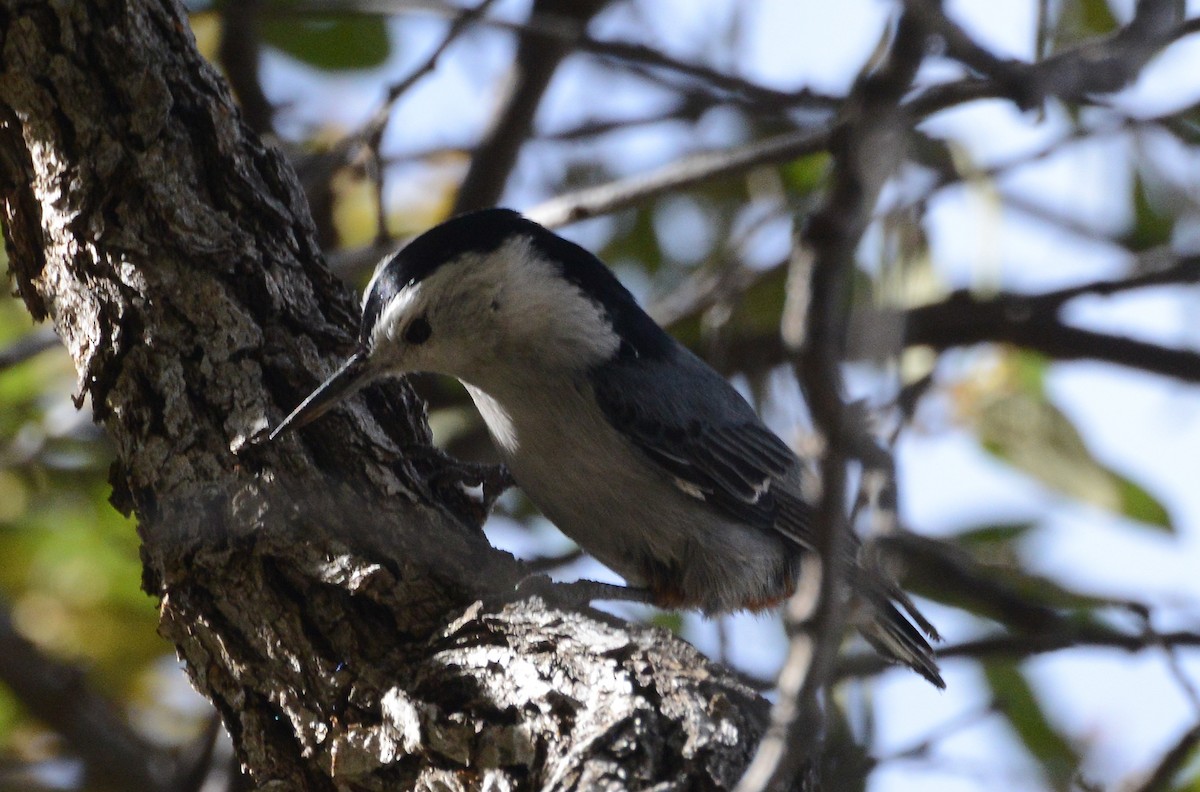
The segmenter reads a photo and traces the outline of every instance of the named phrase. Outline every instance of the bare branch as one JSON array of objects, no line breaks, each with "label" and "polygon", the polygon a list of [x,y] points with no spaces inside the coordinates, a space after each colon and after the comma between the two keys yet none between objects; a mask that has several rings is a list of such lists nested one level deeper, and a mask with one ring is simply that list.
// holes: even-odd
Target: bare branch
[{"label": "bare branch", "polygon": [[44,327],[33,331],[15,341],[7,347],[0,350],[0,371],[4,370],[24,362],[41,353],[59,345],[59,339],[52,327]]},{"label": "bare branch", "polygon": [[1177,774],[1189,761],[1200,742],[1200,723],[1183,733],[1178,740],[1166,753],[1144,782],[1133,788],[1133,792],[1164,792],[1172,787],[1172,782]]},{"label": "bare branch", "polygon": [[[957,104],[981,98],[1011,96],[1016,90],[1020,104],[1039,92],[1070,98],[1086,98],[1087,94],[1114,89],[1133,77],[1156,51],[1191,29],[1191,24],[1177,25],[1162,11],[1163,0],[1140,5],[1136,21],[1109,39],[1072,50],[1036,65],[1001,61],[1005,83],[989,78],[971,78],[930,88],[903,103],[915,120]],[[610,212],[709,181],[736,176],[758,166],[785,162],[828,147],[834,127],[822,125],[783,134],[725,152],[708,152],[688,157],[649,173],[559,196],[526,211],[532,218],[551,228]],[[548,14],[534,14],[524,26],[514,26],[532,36],[570,41],[578,48],[620,54],[630,60],[644,54],[639,46],[615,42],[597,42],[588,38],[582,26]],[[456,210],[493,204],[499,195],[498,178],[508,176],[504,158],[489,156],[492,172],[488,179],[469,177],[463,184]],[[754,88],[733,78],[698,66],[681,64],[660,57],[650,60],[652,65],[667,67],[735,89],[756,93]],[[416,10],[446,13],[445,7],[429,8],[422,4],[360,1],[354,6],[362,12]],[[1125,63],[1119,79],[1094,66],[1097,60]],[[801,93],[785,97],[801,102],[812,100],[823,107],[829,98]],[[480,18],[480,24],[514,27],[509,23]],[[300,9],[323,9],[324,3],[309,2]],[[527,128],[524,135],[509,136],[508,146],[513,139],[525,140]]]},{"label": "bare branch", "polygon": [[784,788],[816,755],[824,730],[819,694],[829,683],[845,621],[844,571],[842,565],[849,536],[845,500],[847,463],[858,455],[842,393],[840,369],[848,323],[849,288],[855,250],[870,221],[880,190],[902,157],[907,120],[898,108],[923,57],[926,33],[914,15],[902,14],[886,62],[876,73],[859,77],[829,144],[835,163],[828,199],[804,232],[804,242],[812,252],[810,309],[807,313],[797,372],[816,424],[829,443],[821,465],[822,495],[814,523],[815,551],[803,556],[802,584],[787,605],[786,622],[791,638],[769,730],[739,785],[739,792]]},{"label": "bare branch", "polygon": [[[1037,655],[1066,650],[1084,648],[1104,648],[1121,650],[1132,653],[1163,647],[1200,648],[1200,633],[1184,631],[1150,634],[1132,634],[1097,625],[1073,625],[1067,622],[1045,632],[1029,633],[1003,633],[942,647],[937,651],[940,661],[949,658],[1023,660]],[[889,667],[887,661],[875,654],[863,653],[842,659],[837,669],[836,679],[867,677],[876,675]]]},{"label": "bare branch", "polygon": [[257,135],[272,133],[274,109],[264,93],[260,79],[259,63],[261,39],[262,0],[242,0],[220,4],[221,27],[217,57],[240,105],[246,121]]},{"label": "bare branch", "polygon": [[649,173],[604,184],[559,196],[527,210],[526,214],[540,223],[552,228],[618,210],[661,195],[713,180],[739,175],[759,166],[786,162],[827,148],[831,130],[827,126],[795,131],[751,143],[743,147],[721,152],[705,152],[681,159]]},{"label": "bare branch", "polygon": [[[1043,354],[1057,360],[1089,359],[1112,363],[1189,382],[1200,382],[1200,352],[1165,347],[1144,341],[1077,328],[1066,324],[1058,316],[1057,295],[1029,296],[1006,293],[983,299],[965,291],[958,291],[942,302],[909,310],[905,327],[905,345],[928,345],[937,351],[984,342],[1011,343]],[[1151,283],[1171,282],[1156,274],[1138,277],[1130,288]],[[1109,286],[1093,285],[1080,292],[1111,293],[1120,289],[1114,284]]]},{"label": "bare branch", "polygon": [[942,109],[983,98],[1013,97],[1014,88],[1018,89],[1017,100],[1021,106],[1033,106],[1035,98],[1054,96],[1067,101],[1089,101],[1092,95],[1116,92],[1129,84],[1155,53],[1192,30],[1190,24],[1182,24],[1181,5],[1173,0],[1144,0],[1138,4],[1136,14],[1131,23],[1107,39],[1089,43],[1034,64],[1024,65],[1004,64],[1005,80],[971,78],[935,86],[920,93],[906,105],[915,115],[925,116]]},{"label": "bare branch", "polygon": [[174,760],[137,735],[119,715],[115,707],[90,687],[79,669],[47,656],[21,634],[13,622],[7,602],[0,600],[0,678],[30,713],[63,736],[73,752],[82,758],[91,773],[102,779],[129,787],[148,790],[173,791],[172,774],[175,770]]},{"label": "bare branch", "polygon": [[584,552],[577,547],[558,555],[550,556],[540,556],[529,560],[525,563],[533,573],[545,573],[574,562],[584,557]]},{"label": "bare branch", "polygon": [[979,44],[945,13],[941,0],[905,0],[906,7],[920,18],[923,24],[933,33],[943,40],[950,55],[978,73],[991,79],[999,89],[1012,98],[1021,109],[1028,109],[1040,102],[1041,97],[1034,92],[1032,82],[1023,78],[1020,62],[1010,59],[1001,59]]},{"label": "bare branch", "polygon": [[625,42],[598,40],[586,35],[577,43],[581,51],[620,63],[627,62],[637,65],[639,73],[646,74],[648,69],[663,69],[683,75],[699,83],[699,87],[709,91],[718,90],[730,100],[758,111],[775,113],[800,107],[807,110],[835,112],[843,99],[806,89],[789,92],[772,89],[700,64],[688,63],[669,57],[659,50],[644,45]]},{"label": "bare branch", "polygon": [[[494,205],[500,198],[521,147],[531,134],[535,112],[559,64],[572,50],[574,41],[550,40],[540,36],[524,35],[519,41],[512,71],[497,110],[476,149],[467,173],[459,189],[453,210],[455,214]],[[589,20],[606,4],[607,0],[535,0],[531,13],[534,18],[564,19],[567,29],[584,30]]]},{"label": "bare branch", "polygon": [[[634,43],[594,38],[586,32],[586,20],[575,18],[575,7],[563,6],[557,9],[535,10],[524,23],[492,18],[480,20],[480,25],[529,37],[595,56],[620,66],[637,69],[640,74],[651,76],[652,70],[676,73],[693,80],[693,89],[720,94],[722,98],[762,111],[777,112],[783,109],[801,108],[817,111],[835,111],[841,98],[806,89],[790,92],[776,90],[704,65],[680,60],[652,47]],[[408,2],[404,0],[308,0],[290,9],[293,13],[352,12],[371,14],[428,13],[457,19],[462,12],[457,7],[442,3]]]},{"label": "bare branch", "polygon": [[482,0],[478,5],[455,18],[441,42],[424,62],[403,79],[389,88],[385,100],[360,135],[371,155],[375,168],[375,181],[377,192],[377,219],[376,242],[385,244],[389,239],[386,220],[386,209],[384,199],[384,182],[380,146],[392,108],[399,99],[424,77],[436,69],[438,62],[449,47],[470,25],[483,17],[494,0]]}]

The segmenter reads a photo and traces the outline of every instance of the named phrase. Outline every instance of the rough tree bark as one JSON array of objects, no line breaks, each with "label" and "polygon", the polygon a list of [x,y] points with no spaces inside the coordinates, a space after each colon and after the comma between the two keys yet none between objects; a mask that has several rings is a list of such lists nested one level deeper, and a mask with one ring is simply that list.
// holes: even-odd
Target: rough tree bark
[{"label": "rough tree bark", "polygon": [[255,783],[267,789],[532,788],[722,788],[733,785],[756,743],[766,715],[762,700],[669,633],[548,606],[538,599],[487,607],[487,593],[509,588],[524,575],[518,562],[487,545],[450,462],[431,451],[421,405],[402,382],[376,388],[275,448],[247,443],[308,391],[349,348],[357,311],[352,295],[325,270],[295,178],[283,157],[250,134],[222,81],[196,51],[183,11],[174,0],[97,0],[69,3],[10,0],[0,9],[0,197],[12,276],[31,313],[51,319],[79,371],[79,392],[114,439],[113,503],[138,517],[146,591],[161,598],[161,633],[175,643],[195,686],[216,704]]}]

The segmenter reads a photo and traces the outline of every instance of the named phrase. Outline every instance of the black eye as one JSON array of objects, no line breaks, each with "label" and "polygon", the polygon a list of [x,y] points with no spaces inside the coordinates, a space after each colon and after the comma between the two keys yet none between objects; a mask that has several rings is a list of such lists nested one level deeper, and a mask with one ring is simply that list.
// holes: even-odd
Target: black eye
[{"label": "black eye", "polygon": [[408,344],[419,345],[425,342],[431,336],[432,330],[430,325],[426,316],[422,315],[413,320],[408,326],[404,333],[404,339]]}]

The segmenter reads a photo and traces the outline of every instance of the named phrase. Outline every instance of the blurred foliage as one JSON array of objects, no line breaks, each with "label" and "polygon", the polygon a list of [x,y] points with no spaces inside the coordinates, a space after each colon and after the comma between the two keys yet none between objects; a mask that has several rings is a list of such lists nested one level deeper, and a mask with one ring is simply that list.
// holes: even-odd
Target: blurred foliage
[{"label": "blurred foliage", "polygon": [[1167,509],[1139,484],[1115,472],[1095,458],[1071,420],[1051,400],[1045,390],[1045,374],[1048,364],[1040,355],[1007,347],[1000,351],[993,365],[959,386],[956,401],[960,416],[975,432],[984,448],[999,459],[1034,477],[1050,488],[1070,497],[1123,515],[1144,525],[1171,531],[1173,527]]},{"label": "blurred foliage", "polygon": [[909,538],[905,543],[905,585],[911,592],[997,622],[1017,632],[1036,632],[1061,626],[1066,618],[1079,626],[1092,622],[1091,614],[1099,609],[1126,606],[1125,601],[1077,592],[1050,578],[1028,571],[1021,550],[1021,542],[1037,524],[1029,522],[980,526],[966,529],[944,542],[916,537]]},{"label": "blurred foliage", "polygon": [[[134,523],[120,515],[108,502],[107,470],[113,453],[102,432],[90,424],[90,410],[77,411],[71,400],[76,375],[64,350],[57,347],[0,372],[0,599],[11,606],[14,623],[27,637],[50,655],[77,662],[87,669],[89,682],[117,700],[134,701],[142,677],[161,656],[173,656],[173,649],[156,635],[156,603],[140,589],[141,569]],[[0,685],[0,757],[23,746],[36,745],[40,727],[24,718],[10,693]],[[21,302],[6,293],[0,300],[0,348],[5,348],[35,330]]]},{"label": "blurred foliage", "polygon": [[1170,781],[1169,792],[1200,792],[1200,745],[1195,745],[1190,751],[1181,768]]},{"label": "blurred foliage", "polygon": [[1054,52],[1061,51],[1077,45],[1082,41],[1109,34],[1118,29],[1118,22],[1107,0],[1063,0],[1055,27]]},{"label": "blurred foliage", "polygon": [[383,18],[346,14],[301,17],[288,13],[288,7],[298,3],[276,1],[271,4],[284,14],[278,19],[269,9],[264,20],[262,35],[265,43],[310,66],[320,69],[333,71],[371,69],[383,65],[390,53],[390,43]]},{"label": "blurred foliage", "polygon": [[1122,241],[1129,250],[1139,252],[1169,244],[1175,230],[1175,218],[1167,209],[1160,197],[1153,194],[1144,174],[1137,173],[1134,180],[1133,193],[1133,206],[1134,210],[1131,228]]},{"label": "blurred foliage", "polygon": [[[392,54],[392,44],[384,17],[358,13],[315,12],[303,9],[304,3],[300,0],[266,0],[262,5],[261,39],[262,43],[314,69],[333,72],[374,69],[384,64]],[[199,8],[190,16],[199,51],[210,60],[215,58],[221,31],[221,11],[229,4],[244,0],[217,0],[211,9]]]},{"label": "blurred foliage", "polygon": [[346,247],[369,245],[378,235],[379,202],[376,184],[359,171],[343,168],[333,176],[331,187],[334,193],[333,222],[338,234],[339,241]]},{"label": "blurred foliage", "polygon": [[1069,742],[1054,726],[1044,711],[1041,701],[1023,674],[1010,663],[984,662],[985,677],[992,694],[995,708],[1003,714],[1025,748],[1039,763],[1052,789],[1065,790],[1069,788],[1080,764],[1080,758]]}]

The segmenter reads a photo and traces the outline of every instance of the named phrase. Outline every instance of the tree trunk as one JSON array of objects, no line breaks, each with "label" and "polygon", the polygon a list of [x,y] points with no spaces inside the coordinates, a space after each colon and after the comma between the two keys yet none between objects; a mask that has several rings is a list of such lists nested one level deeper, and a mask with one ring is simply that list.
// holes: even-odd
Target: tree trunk
[{"label": "tree trunk", "polygon": [[273,789],[461,789],[724,788],[735,783],[766,722],[760,698],[669,633],[548,606],[539,598],[488,606],[487,593],[510,589],[524,574],[520,563],[489,546],[479,529],[477,509],[453,483],[459,468],[430,449],[422,405],[402,381],[372,388],[309,428],[269,447],[249,443],[309,391],[351,347],[358,312],[352,294],[326,271],[294,174],[279,153],[250,134],[219,75],[197,54],[184,12],[173,0],[8,1],[0,11],[0,181],[5,237],[17,289],[35,318],[50,317],[79,371],[79,393],[115,441],[113,504],[138,516],[146,591],[161,598],[161,633],[176,644],[195,686],[219,709],[243,763],[261,787]]}]

